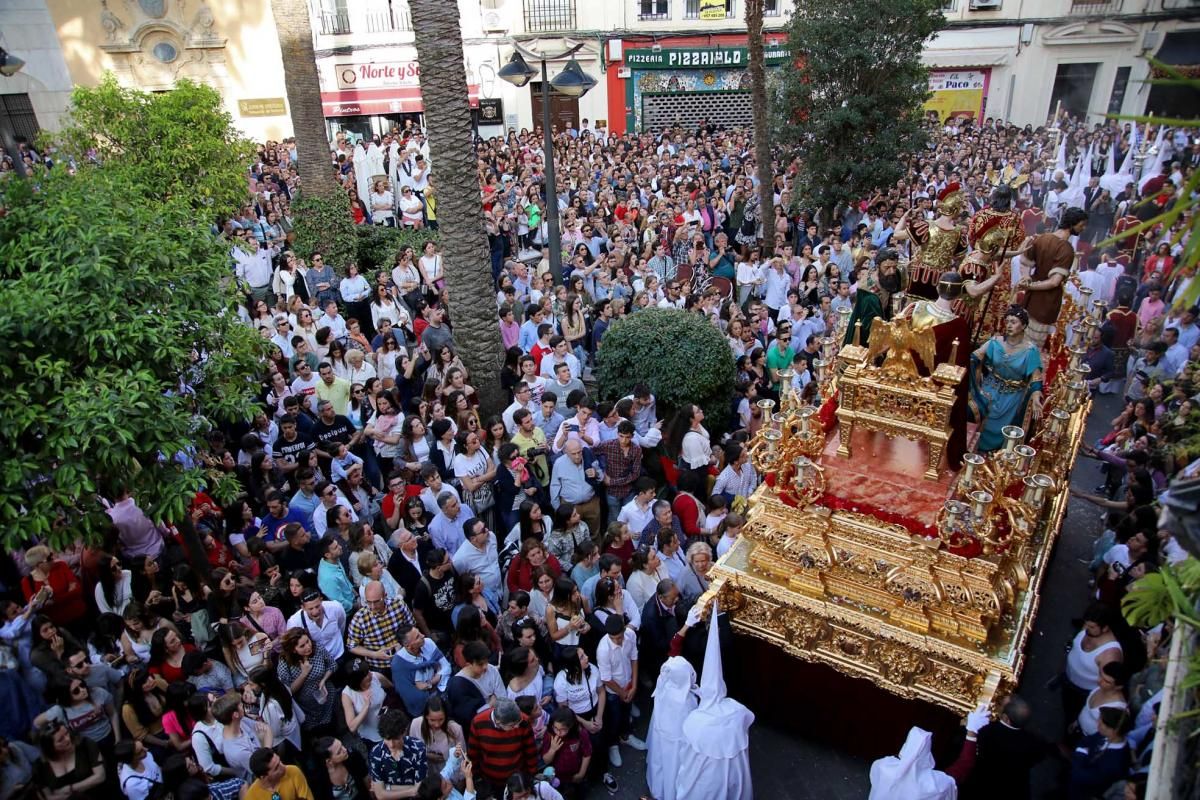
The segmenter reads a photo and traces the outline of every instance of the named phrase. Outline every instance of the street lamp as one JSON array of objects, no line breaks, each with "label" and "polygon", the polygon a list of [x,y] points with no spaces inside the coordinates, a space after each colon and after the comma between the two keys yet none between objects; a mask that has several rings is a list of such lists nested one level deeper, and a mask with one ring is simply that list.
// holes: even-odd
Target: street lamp
[{"label": "street lamp", "polygon": [[536,54],[516,46],[510,60],[497,73],[499,77],[519,88],[526,86],[538,72],[525,60],[525,55],[540,62],[542,106],[543,147],[545,155],[545,174],[546,180],[548,243],[552,279],[559,284],[564,282],[561,264],[561,241],[550,110],[550,88],[568,97],[579,98],[596,85],[597,80],[585,72],[573,57],[560,73],[552,80],[548,78],[547,60],[571,57],[584,46],[580,43],[559,54],[550,56]]}]

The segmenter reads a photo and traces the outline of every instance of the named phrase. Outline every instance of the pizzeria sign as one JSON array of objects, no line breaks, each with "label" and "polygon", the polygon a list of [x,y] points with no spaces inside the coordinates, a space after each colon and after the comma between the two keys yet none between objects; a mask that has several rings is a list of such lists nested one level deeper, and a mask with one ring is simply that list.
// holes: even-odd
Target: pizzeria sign
[{"label": "pizzeria sign", "polygon": [[[647,49],[630,49],[625,52],[625,65],[635,69],[724,68],[744,68],[749,66],[749,53],[746,47],[723,47],[721,48],[664,48],[659,50]],[[764,48],[764,60],[766,64],[776,64],[790,61],[792,57],[791,50],[784,45],[772,45]]]}]

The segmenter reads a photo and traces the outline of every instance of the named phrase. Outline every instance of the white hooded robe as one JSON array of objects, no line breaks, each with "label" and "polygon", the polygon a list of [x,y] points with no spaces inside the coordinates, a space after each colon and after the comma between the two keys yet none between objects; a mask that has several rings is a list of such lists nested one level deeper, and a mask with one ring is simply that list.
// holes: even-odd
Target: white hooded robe
[{"label": "white hooded robe", "polygon": [[680,656],[673,656],[666,661],[661,670],[654,693],[654,709],[650,720],[647,741],[647,782],[651,795],[658,800],[676,800],[676,787],[682,750],[685,746],[683,731],[684,720],[698,705],[695,681],[695,670],[687,660]]},{"label": "white hooded robe", "polygon": [[752,800],[753,793],[749,759],[748,732],[755,716],[742,704],[728,697],[724,683],[717,622],[718,608],[714,599],[700,690],[699,706],[689,713],[683,724],[684,745],[681,749],[679,773],[676,785],[676,797],[688,800]]},{"label": "white hooded robe", "polygon": [[882,758],[874,762],[870,770],[871,789],[868,800],[957,800],[957,787],[953,778],[945,773],[934,769],[934,761],[931,751],[932,733],[914,726],[910,731],[899,755]]}]

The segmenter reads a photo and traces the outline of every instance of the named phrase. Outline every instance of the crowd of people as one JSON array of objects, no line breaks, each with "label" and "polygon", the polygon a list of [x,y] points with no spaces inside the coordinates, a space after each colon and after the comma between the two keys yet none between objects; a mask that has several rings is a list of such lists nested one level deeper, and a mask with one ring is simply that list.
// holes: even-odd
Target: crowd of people
[{"label": "crowd of people", "polygon": [[[931,129],[929,149],[909,159],[906,177],[828,218],[790,209],[802,166],[781,158],[774,177],[775,208],[760,209],[751,133],[702,124],[696,130],[614,135],[588,127],[556,133],[559,197],[545,198],[540,130],[477,143],[481,196],[492,255],[497,322],[508,355],[501,375],[472,375],[457,355],[437,240],[397,253],[394,267],[372,274],[292,250],[290,199],[298,187],[294,143],[265,143],[252,169],[248,204],[213,227],[231,243],[231,267],[247,296],[240,317],[270,341],[255,417],[208,433],[199,450],[209,471],[237,476],[243,494],[224,507],[202,491],[189,506],[204,552],[192,554],[176,526],[152,524],[116,477],[107,491],[110,535],[57,553],[37,543],[5,562],[7,599],[0,637],[8,676],[0,753],[0,800],[40,789],[51,800],[127,796],[268,800],[583,796],[593,786],[618,791],[612,768],[647,744],[635,734],[666,659],[682,655],[700,674],[709,625],[730,643],[727,618],[701,619],[698,606],[714,562],[736,543],[758,481],[745,445],[760,423],[755,397],[779,397],[782,381],[815,400],[818,344],[864,296],[903,290],[895,277],[920,252],[916,237],[895,235],[918,220],[935,221],[938,195],[957,183],[971,213],[987,206],[993,186],[1028,176],[1013,192],[1032,233],[1060,225],[1053,133],[991,120]],[[1186,465],[1178,445],[1192,434],[1200,340],[1196,308],[1178,308],[1192,277],[1172,269],[1183,245],[1175,229],[1153,231],[1128,246],[1094,249],[1141,196],[1171,195],[1200,163],[1200,140],[1172,130],[1161,178],[1111,197],[1098,186],[1100,158],[1083,206],[1085,224],[1067,232],[1081,261],[1067,291],[1088,286],[1113,309],[1087,346],[1094,392],[1123,391],[1129,405],[1093,450],[1105,474],[1094,501],[1113,510],[1097,551],[1094,605],[1068,657],[1064,685],[1071,797],[1093,797],[1129,776],[1135,792],[1148,762],[1168,629],[1137,638],[1115,611],[1131,580],[1182,553],[1153,513],[1156,497]],[[640,383],[628,397],[598,398],[589,377],[609,325],[650,306],[701,314],[722,331],[736,359],[737,398],[721,421],[688,404],[663,419],[652,388]],[[408,126],[368,143],[336,138],[329,162],[347,189],[356,223],[437,229],[429,147],[421,131]],[[973,772],[963,765],[954,776],[981,796],[1028,794],[1028,766],[1046,751],[1024,732],[1030,711],[1018,698],[981,731]],[[1123,160],[1127,130],[1064,120],[1069,168],[1090,144]],[[546,215],[557,209],[562,223],[563,276],[550,275]],[[476,385],[499,380],[511,404],[481,415]]]}]

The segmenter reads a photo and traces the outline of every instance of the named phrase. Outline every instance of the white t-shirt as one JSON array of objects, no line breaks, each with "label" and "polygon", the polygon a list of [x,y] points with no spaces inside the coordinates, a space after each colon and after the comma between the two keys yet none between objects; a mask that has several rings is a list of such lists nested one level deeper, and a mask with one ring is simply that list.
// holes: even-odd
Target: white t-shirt
[{"label": "white t-shirt", "polygon": [[141,772],[134,770],[130,764],[120,764],[118,772],[118,783],[121,790],[129,800],[146,800],[152,790],[163,781],[163,775],[152,754],[147,750],[144,759]]},{"label": "white t-shirt", "polygon": [[599,695],[599,672],[595,666],[590,665],[580,684],[570,683],[567,679],[566,672],[562,670],[556,675],[554,682],[554,692],[556,702],[561,705],[566,704],[577,714],[587,714],[596,707]]}]

